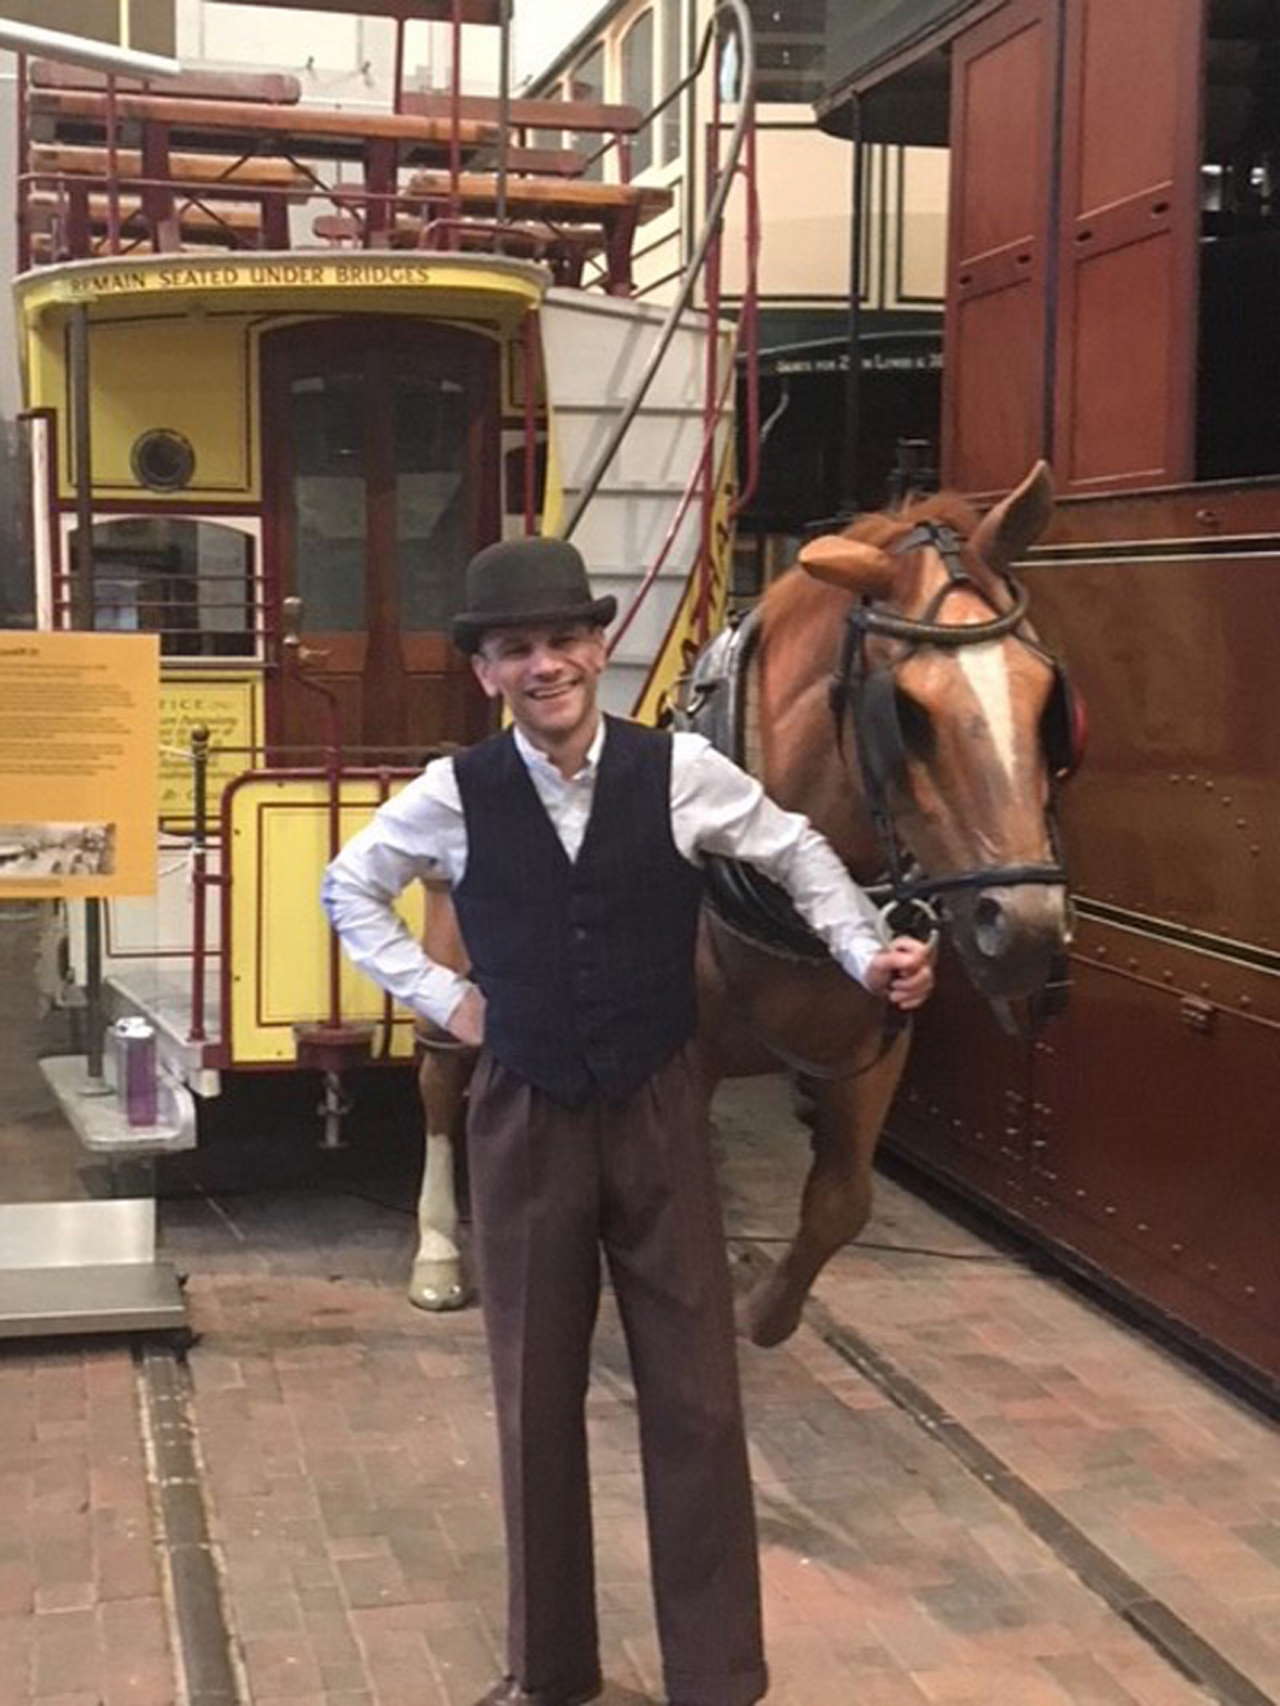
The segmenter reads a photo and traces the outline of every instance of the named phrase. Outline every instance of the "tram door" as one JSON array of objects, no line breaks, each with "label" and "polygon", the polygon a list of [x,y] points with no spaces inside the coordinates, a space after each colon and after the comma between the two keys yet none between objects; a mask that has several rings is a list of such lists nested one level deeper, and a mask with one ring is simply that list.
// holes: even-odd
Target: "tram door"
[{"label": "tram door", "polygon": [[[499,532],[498,344],[480,334],[403,319],[370,317],[302,324],[268,333],[262,343],[265,517],[269,599],[299,598],[305,675],[336,693],[342,746],[360,761],[406,760],[439,740],[470,741],[488,729],[487,704],[449,638],[449,618],[462,606],[465,563]],[[327,738],[325,708],[320,696],[283,669],[268,704],[268,738],[307,763]]]}]

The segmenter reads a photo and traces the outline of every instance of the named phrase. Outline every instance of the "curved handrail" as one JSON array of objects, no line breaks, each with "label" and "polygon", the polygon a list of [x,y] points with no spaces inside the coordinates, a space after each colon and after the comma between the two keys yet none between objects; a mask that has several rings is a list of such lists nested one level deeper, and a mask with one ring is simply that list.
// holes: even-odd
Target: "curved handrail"
[{"label": "curved handrail", "polygon": [[570,539],[612,462],[651,385],[690,300],[719,226],[753,115],[755,80],[755,47],[751,19],[744,0],[720,0],[704,32],[702,44],[688,81],[701,74],[723,15],[731,15],[742,49],[739,109],[723,169],[683,283],[672,304],[632,396],[622,408],[562,530],[561,538]]}]

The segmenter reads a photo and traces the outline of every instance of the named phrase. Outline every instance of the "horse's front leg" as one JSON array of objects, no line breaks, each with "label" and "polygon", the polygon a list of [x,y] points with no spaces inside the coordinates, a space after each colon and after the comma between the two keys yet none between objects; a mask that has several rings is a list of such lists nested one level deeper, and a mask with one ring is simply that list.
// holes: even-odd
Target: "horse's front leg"
[{"label": "horse's front leg", "polygon": [[907,1057],[908,1037],[901,1035],[880,1062],[856,1076],[813,1083],[812,1133],[813,1158],[803,1191],[798,1231],[782,1260],[753,1288],[744,1307],[744,1322],[749,1338],[759,1346],[773,1346],[783,1341],[795,1330],[812,1283],[833,1254],[862,1230],[870,1213],[872,1197],[872,1165],[876,1143]]},{"label": "horse's front leg", "polygon": [[425,1036],[417,1080],[425,1125],[425,1163],[418,1207],[419,1239],[407,1295],[414,1306],[434,1312],[460,1308],[468,1302],[472,1291],[464,1271],[458,1240],[458,1216],[455,1180],[455,1144],[461,1142],[463,1103],[476,1052],[451,1042]]}]

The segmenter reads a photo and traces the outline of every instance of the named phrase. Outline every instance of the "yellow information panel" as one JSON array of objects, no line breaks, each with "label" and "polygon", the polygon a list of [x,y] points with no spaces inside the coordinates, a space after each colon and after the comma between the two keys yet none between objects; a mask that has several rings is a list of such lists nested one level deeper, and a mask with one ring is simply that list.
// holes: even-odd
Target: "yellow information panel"
[{"label": "yellow information panel", "polygon": [[156,876],[157,753],[159,642],[157,635],[11,632],[0,635],[0,898],[145,895],[155,891]]},{"label": "yellow information panel", "polygon": [[216,818],[223,787],[242,772],[254,768],[261,742],[259,681],[249,676],[206,676],[169,678],[161,682],[159,721],[159,817],[168,828],[189,827],[193,814],[193,774],[191,744],[193,731],[203,725],[209,732],[207,797],[209,812]]}]

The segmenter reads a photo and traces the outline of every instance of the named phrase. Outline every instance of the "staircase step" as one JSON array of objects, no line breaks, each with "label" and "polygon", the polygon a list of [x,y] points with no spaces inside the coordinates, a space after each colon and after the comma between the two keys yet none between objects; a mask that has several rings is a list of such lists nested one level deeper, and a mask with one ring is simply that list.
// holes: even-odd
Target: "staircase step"
[{"label": "staircase step", "polygon": [[[593,503],[597,498],[656,501],[671,505],[673,499],[677,505],[684,494],[685,484],[670,482],[660,484],[612,483],[605,482],[598,486],[592,496]],[[582,485],[566,483],[562,489],[567,494],[577,494],[583,489]]]},{"label": "staircase step", "polygon": [[[672,418],[702,418],[704,411],[700,404],[650,404],[647,399],[642,404],[637,418],[655,417]],[[619,411],[618,406],[591,400],[565,400],[557,397],[553,406],[555,415],[575,414],[615,416]]]}]

